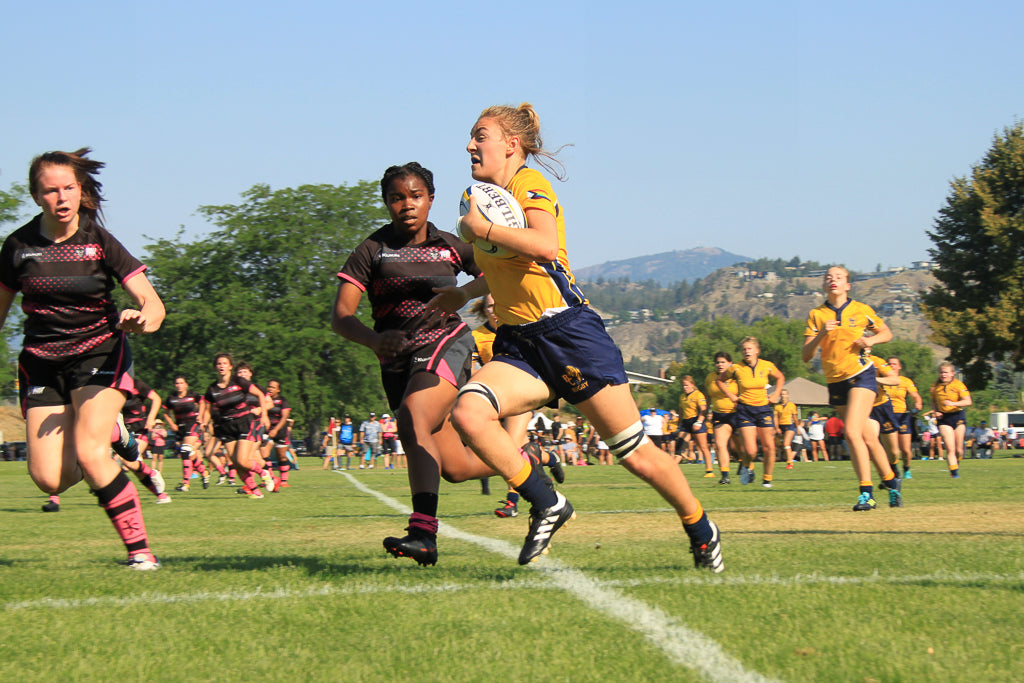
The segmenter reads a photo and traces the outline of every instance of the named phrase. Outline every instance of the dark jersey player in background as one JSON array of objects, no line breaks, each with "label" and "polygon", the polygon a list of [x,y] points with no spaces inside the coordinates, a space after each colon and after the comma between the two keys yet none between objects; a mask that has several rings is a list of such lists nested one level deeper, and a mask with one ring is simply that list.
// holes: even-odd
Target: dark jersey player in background
[{"label": "dark jersey player in background", "polygon": [[203,398],[196,393],[189,391],[189,385],[184,375],[179,375],[174,378],[175,391],[169,395],[163,403],[165,419],[170,430],[175,433],[183,468],[183,482],[175,489],[187,493],[190,489],[189,483],[194,470],[201,476],[204,490],[209,487],[209,474],[203,463],[200,447],[200,436],[201,430],[199,421],[200,407]]},{"label": "dark jersey player in background", "polygon": [[[25,313],[23,349],[19,358],[20,404],[27,421],[28,465],[31,478],[42,491],[55,495],[85,479],[112,522],[128,552],[128,567],[148,571],[160,567],[150,548],[137,490],[109,455],[111,432],[133,382],[131,357],[125,332],[148,333],[158,330],[165,316],[164,306],[145,275],[145,268],[101,225],[101,185],[96,176],[104,164],[88,158],[89,148],[74,152],[48,152],[33,159],[29,171],[29,192],[43,212],[9,236],[0,250],[0,329],[18,292],[22,293],[22,309]],[[118,281],[140,308],[118,311],[111,292]]]},{"label": "dark jersey player in background", "polygon": [[255,434],[257,421],[246,398],[251,393],[262,401],[263,394],[254,384],[235,375],[232,357],[222,352],[215,357],[215,368],[220,378],[208,387],[201,405],[201,423],[207,423],[213,414],[214,434],[222,443],[229,459],[237,470],[243,482],[242,492],[255,499],[264,498],[253,480],[254,453],[257,446]]}]

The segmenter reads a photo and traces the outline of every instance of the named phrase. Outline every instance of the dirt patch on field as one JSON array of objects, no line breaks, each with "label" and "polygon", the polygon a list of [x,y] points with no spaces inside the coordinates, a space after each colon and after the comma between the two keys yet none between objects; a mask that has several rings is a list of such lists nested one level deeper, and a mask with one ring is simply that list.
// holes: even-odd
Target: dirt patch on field
[{"label": "dirt patch on field", "polygon": [[[878,510],[856,513],[848,508],[804,507],[716,511],[712,517],[725,533],[848,534],[887,532],[897,530],[903,533],[959,533],[970,534],[987,533],[1024,535],[1024,503],[969,503],[919,506],[890,509],[885,501],[880,499]],[[679,530],[679,519],[672,511],[607,511],[581,512],[570,528],[575,532],[596,536],[609,541],[617,539],[633,540],[662,538]]]},{"label": "dirt patch on field", "polygon": [[0,430],[3,434],[3,440],[8,442],[15,441],[24,441],[26,438],[26,433],[25,422],[21,416],[20,409],[17,407],[0,406]]}]

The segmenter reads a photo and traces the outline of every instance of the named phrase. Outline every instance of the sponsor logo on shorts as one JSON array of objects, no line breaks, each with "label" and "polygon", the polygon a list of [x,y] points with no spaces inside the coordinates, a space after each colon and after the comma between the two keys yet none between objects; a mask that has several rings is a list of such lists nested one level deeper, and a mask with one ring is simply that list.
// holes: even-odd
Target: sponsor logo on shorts
[{"label": "sponsor logo on shorts", "polygon": [[109,370],[101,370],[97,368],[92,368],[89,374],[93,376],[102,375],[114,375],[116,372]]},{"label": "sponsor logo on shorts", "polygon": [[430,361],[430,357],[416,357],[414,356],[412,360],[415,363],[426,363]]},{"label": "sponsor logo on shorts", "polygon": [[579,392],[585,390],[588,385],[588,381],[584,379],[579,369],[571,365],[565,367],[565,368],[562,378],[570,387],[573,392]]},{"label": "sponsor logo on shorts", "polygon": [[41,394],[45,391],[45,387],[41,386],[30,386],[27,390],[27,395],[37,395]]}]

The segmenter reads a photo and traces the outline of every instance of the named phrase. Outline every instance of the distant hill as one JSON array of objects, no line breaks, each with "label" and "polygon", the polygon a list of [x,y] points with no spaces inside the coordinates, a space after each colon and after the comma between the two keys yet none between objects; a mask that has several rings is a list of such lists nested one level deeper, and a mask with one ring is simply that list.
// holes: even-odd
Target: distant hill
[{"label": "distant hill", "polygon": [[691,282],[705,277],[721,268],[731,266],[737,263],[751,261],[749,257],[731,253],[715,247],[700,247],[686,250],[678,250],[573,269],[579,282],[597,282],[602,278],[606,281],[619,280],[625,277],[632,282],[642,282],[653,280],[663,286],[682,281]]}]

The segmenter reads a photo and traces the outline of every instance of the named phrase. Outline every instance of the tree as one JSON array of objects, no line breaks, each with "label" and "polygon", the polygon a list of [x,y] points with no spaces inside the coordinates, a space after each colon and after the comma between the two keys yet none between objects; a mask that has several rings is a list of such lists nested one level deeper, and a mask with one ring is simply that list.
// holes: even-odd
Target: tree
[{"label": "tree", "polygon": [[933,273],[940,282],[923,296],[924,311],[932,326],[934,341],[951,349],[949,359],[963,370],[965,382],[972,389],[982,389],[992,376],[992,363],[1008,358],[1017,370],[1024,370],[1024,261],[1021,256],[1024,239],[1024,124],[1018,122],[996,135],[987,155],[972,169],[971,177],[954,178],[945,203],[929,235],[935,246],[929,251],[937,266]]},{"label": "tree", "polygon": [[[15,358],[8,340],[20,332],[22,318],[17,309],[12,307],[6,322],[4,334],[0,336],[0,393],[5,397],[15,392],[16,381]],[[4,229],[2,237],[6,237],[9,230],[13,230],[22,215],[23,208],[27,203],[28,192],[26,186],[19,184],[12,184],[9,191],[0,190],[0,224]]]},{"label": "tree", "polygon": [[[155,387],[171,387],[174,374],[184,373],[198,391],[212,380],[213,354],[227,352],[254,365],[259,383],[279,378],[298,426],[312,435],[333,415],[378,410],[384,401],[376,359],[368,349],[342,340],[329,328],[330,313],[337,287],[336,274],[354,246],[387,220],[375,183],[363,182],[350,186],[310,185],[273,191],[267,185],[257,185],[242,194],[242,204],[202,207],[198,210],[220,228],[204,239],[186,243],[181,233],[173,240],[161,239],[147,247],[151,277],[168,310],[166,321],[157,334],[132,338],[138,374]],[[361,315],[367,316],[368,304],[361,308]]]}]

